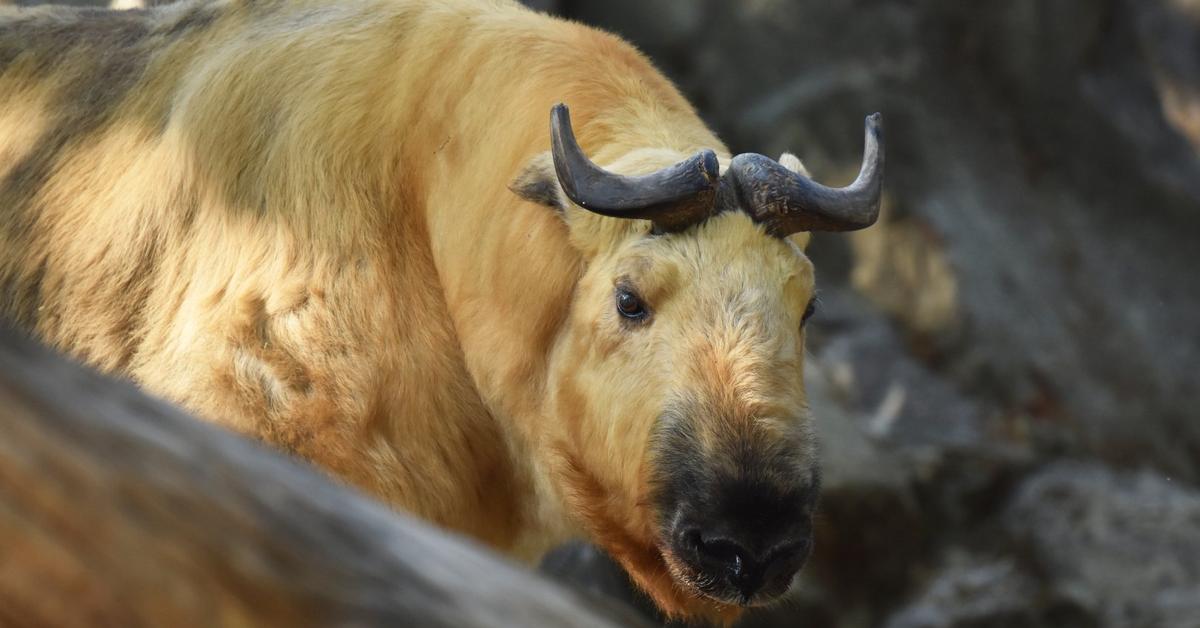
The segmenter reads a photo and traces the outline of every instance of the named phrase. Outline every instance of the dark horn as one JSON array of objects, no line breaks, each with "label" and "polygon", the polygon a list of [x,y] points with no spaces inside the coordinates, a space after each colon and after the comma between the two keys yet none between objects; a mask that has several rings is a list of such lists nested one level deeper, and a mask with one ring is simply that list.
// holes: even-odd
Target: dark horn
[{"label": "dark horn", "polygon": [[854,182],[843,188],[826,187],[788,169],[770,158],[756,154],[737,155],[731,162],[729,170],[738,191],[740,199],[755,221],[765,225],[770,233],[779,236],[805,231],[848,231],[866,228],[875,222],[879,214],[884,174],[884,154],[882,144],[882,120],[879,112],[866,117],[864,156],[859,174]]},{"label": "dark horn", "polygon": [[557,177],[566,195],[571,201],[592,212],[611,217],[651,220],[658,231],[678,231],[703,220],[712,213],[719,174],[719,165],[714,151],[704,150],[684,161],[652,173],[639,176],[629,176],[608,172],[590,161],[577,143],[571,124],[568,108],[562,103],[552,108],[551,119],[552,154]]}]

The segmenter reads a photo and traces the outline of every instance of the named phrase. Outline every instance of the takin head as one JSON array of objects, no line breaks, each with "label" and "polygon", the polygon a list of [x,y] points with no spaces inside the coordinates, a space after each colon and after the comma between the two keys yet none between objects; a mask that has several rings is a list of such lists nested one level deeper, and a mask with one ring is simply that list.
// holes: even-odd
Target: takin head
[{"label": "takin head", "polygon": [[808,180],[798,160],[787,154],[778,162],[753,153],[734,156],[722,176],[715,153],[707,150],[672,166],[635,177],[609,171],[640,172],[663,162],[661,151],[636,151],[604,170],[591,162],[576,143],[566,108],[560,104],[552,111],[552,151],[535,160],[511,186],[519,195],[558,207],[586,263],[563,332],[553,353],[547,388],[554,425],[544,438],[555,487],[578,522],[605,548],[668,615],[732,619],[742,607],[763,604],[782,596],[810,554],[820,476],[803,381],[804,327],[814,308],[814,273],[801,245],[810,230],[857,230],[872,225],[878,215],[883,173],[879,114],[868,117],[864,165],[856,182],[834,190]]}]

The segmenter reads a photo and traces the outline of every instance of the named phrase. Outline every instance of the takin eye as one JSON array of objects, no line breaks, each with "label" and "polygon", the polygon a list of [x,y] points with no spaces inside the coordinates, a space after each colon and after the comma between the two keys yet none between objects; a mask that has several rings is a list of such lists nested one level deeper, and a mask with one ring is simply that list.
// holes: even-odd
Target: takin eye
[{"label": "takin eye", "polygon": [[616,308],[619,314],[624,318],[639,321],[645,318],[647,314],[645,307],[641,300],[637,295],[626,289],[619,289],[616,292]]},{"label": "takin eye", "polygon": [[808,320],[813,316],[817,309],[818,299],[814,296],[810,301],[805,310],[802,316],[801,324],[802,328]]}]

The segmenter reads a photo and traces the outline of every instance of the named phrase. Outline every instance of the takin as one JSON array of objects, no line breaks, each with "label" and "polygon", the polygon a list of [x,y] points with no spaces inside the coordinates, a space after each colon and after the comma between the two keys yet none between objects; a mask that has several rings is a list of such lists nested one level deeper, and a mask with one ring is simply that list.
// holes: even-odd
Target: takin
[{"label": "takin", "polygon": [[613,35],[530,11],[507,0],[187,0],[147,11],[0,7],[0,316],[91,366],[125,377],[205,418],[302,457],[387,503],[528,562],[576,534],[602,546],[667,615],[732,621],[742,609],[779,599],[809,556],[820,475],[803,380],[805,322],[813,312],[814,270],[804,251],[809,232],[867,228],[878,216],[883,172],[879,114],[868,117],[862,170],[847,188],[828,188],[811,180],[795,156],[731,155],[672,84],[632,47]]}]

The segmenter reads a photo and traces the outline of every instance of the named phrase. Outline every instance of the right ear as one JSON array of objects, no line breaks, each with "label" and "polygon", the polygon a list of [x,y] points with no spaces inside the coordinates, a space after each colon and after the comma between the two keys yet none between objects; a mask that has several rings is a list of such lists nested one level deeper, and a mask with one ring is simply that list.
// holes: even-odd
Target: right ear
[{"label": "right ear", "polygon": [[525,167],[522,171],[509,185],[509,189],[525,200],[549,207],[564,215],[569,204],[558,181],[551,152],[547,151],[534,157]]}]

